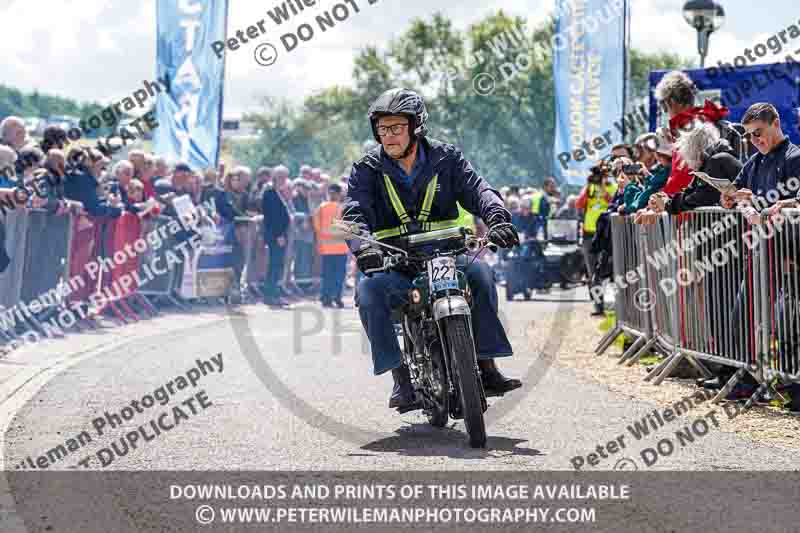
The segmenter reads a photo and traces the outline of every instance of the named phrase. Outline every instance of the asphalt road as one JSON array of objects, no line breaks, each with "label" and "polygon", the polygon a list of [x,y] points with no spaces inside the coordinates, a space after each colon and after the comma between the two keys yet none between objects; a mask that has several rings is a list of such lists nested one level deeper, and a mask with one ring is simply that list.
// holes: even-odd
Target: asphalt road
[{"label": "asphalt road", "polygon": [[[206,313],[201,324],[193,317],[170,315],[152,320],[135,335],[111,345],[69,355],[70,338],[60,341],[58,364],[39,361],[40,372],[25,381],[18,376],[37,355],[35,346],[0,365],[6,376],[0,386],[0,421],[7,430],[4,437],[4,465],[12,470],[29,456],[34,463],[51,449],[86,431],[93,441],[74,442],[67,454],[48,462],[51,468],[234,470],[258,469],[279,470],[571,470],[581,455],[584,469],[633,468],[623,457],[645,470],[640,451],[666,436],[677,443],[674,433],[712,409],[699,404],[688,416],[665,425],[654,438],[634,439],[627,427],[651,412],[656,405],[616,394],[553,363],[561,338],[586,319],[589,305],[570,303],[582,297],[555,291],[546,301],[501,303],[516,355],[500,363],[505,373],[525,378],[526,388],[490,401],[487,450],[469,449],[460,420],[442,430],[429,427],[419,412],[400,415],[386,407],[392,377],[371,375],[371,362],[354,309],[328,310],[310,302],[293,311],[275,311],[259,305],[244,306],[242,314]],[[756,444],[716,429],[706,416],[707,431],[698,425],[694,442],[685,442],[648,469],[691,470],[751,470],[798,469],[800,460],[770,446]],[[172,382],[168,403],[121,413],[122,408]],[[97,427],[105,412],[133,415],[114,429],[107,418],[100,436]],[[135,449],[125,449],[119,440],[143,424]],[[557,325],[543,337],[536,324],[555,312]],[[171,428],[158,434],[148,422],[163,414],[163,424]],[[625,446],[610,453],[606,444],[622,435]],[[176,379],[192,370],[195,386]],[[217,354],[221,354],[222,369],[208,370]],[[601,444],[608,457],[588,457]],[[201,374],[197,359],[209,362]],[[726,416],[720,406],[717,416]]]}]

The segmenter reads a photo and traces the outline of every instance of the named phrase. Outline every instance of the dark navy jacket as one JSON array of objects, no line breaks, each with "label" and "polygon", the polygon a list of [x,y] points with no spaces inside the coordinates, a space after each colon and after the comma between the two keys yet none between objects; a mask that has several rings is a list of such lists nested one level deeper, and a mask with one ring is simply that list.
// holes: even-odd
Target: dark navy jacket
[{"label": "dark navy jacket", "polygon": [[[401,223],[390,202],[383,178],[384,174],[389,176],[409,216],[415,219],[421,209],[427,186],[434,176],[438,176],[437,187],[428,221],[432,222],[455,219],[459,216],[456,201],[472,214],[487,222],[497,215],[498,220],[511,222],[511,214],[506,210],[499,192],[492,188],[473,168],[469,161],[465,159],[461,151],[453,145],[422,138],[427,157],[425,165],[421,174],[410,187],[404,185],[400,169],[393,165],[381,146],[372,149],[353,165],[348,184],[348,197],[344,203],[343,216],[348,222],[365,223],[372,232],[398,227]],[[358,244],[353,241],[350,245],[354,247]]]},{"label": "dark navy jacket", "polygon": [[[753,155],[745,164],[735,182],[736,188],[748,188],[756,195],[766,198],[767,193],[771,190],[775,190],[781,200],[793,198],[797,191],[788,191],[792,194],[785,194],[777,188],[779,182],[785,184],[790,177],[800,178],[800,149],[787,138],[766,155],[759,152]],[[775,203],[768,200],[769,204]]]},{"label": "dark navy jacket", "polygon": [[78,201],[82,203],[85,210],[91,215],[97,217],[119,217],[122,213],[121,208],[109,206],[105,199],[99,197],[97,192],[98,182],[88,171],[84,170],[85,171],[69,174],[64,182],[64,196],[69,199]]},{"label": "dark navy jacket", "polygon": [[271,187],[267,187],[264,191],[262,198],[262,206],[263,220],[264,238],[267,243],[274,242],[279,236],[287,237],[290,223],[289,212],[286,204],[279,195],[279,193]]},{"label": "dark navy jacket", "polygon": [[[732,149],[726,140],[722,139],[711,147],[706,149],[704,161],[699,170],[713,177],[734,181],[742,170],[742,165],[735,156]],[[674,214],[705,206],[714,206],[719,203],[721,194],[718,190],[698,178],[694,178],[690,185],[685,190],[674,195],[666,209],[669,213]]]}]

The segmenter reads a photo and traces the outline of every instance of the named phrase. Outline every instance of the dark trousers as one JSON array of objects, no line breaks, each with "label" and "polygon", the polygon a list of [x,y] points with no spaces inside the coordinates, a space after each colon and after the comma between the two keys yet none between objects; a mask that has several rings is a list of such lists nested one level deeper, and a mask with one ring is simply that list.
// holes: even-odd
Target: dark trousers
[{"label": "dark trousers", "polygon": [[597,286],[602,287],[602,282],[595,275],[595,268],[597,259],[597,255],[591,252],[592,243],[595,233],[583,233],[582,251],[586,265],[587,270],[589,277],[589,283],[590,297],[594,304],[596,310],[602,310],[604,305],[604,300],[602,292],[598,290],[592,291]]},{"label": "dark trousers", "polygon": [[269,258],[269,266],[263,292],[266,299],[277,298],[281,295],[280,286],[283,277],[285,258],[285,247],[280,247],[276,241],[268,241],[266,244],[268,248]]},{"label": "dark trousers", "polygon": [[233,262],[234,278],[234,287],[238,287],[240,285],[244,267],[245,255],[245,249],[235,233],[231,237]]},{"label": "dark trousers", "polygon": [[[402,362],[402,354],[392,320],[392,310],[404,304],[413,281],[407,276],[395,271],[385,273],[376,273],[370,278],[363,278],[359,283],[357,296],[361,321],[370,342],[375,375],[379,375],[400,366]],[[489,265],[480,261],[476,261],[464,270],[472,292],[472,322],[478,359],[483,360],[512,355],[512,348],[498,315],[498,301],[494,277]]]},{"label": "dark trousers", "polygon": [[326,300],[337,300],[341,298],[344,282],[346,275],[347,259],[348,255],[321,255],[321,299]]}]

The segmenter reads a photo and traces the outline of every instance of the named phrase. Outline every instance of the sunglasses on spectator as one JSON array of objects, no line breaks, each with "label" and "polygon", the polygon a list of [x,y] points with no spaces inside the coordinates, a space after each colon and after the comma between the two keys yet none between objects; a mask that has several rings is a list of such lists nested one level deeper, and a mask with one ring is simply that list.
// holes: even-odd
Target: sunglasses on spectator
[{"label": "sunglasses on spectator", "polygon": [[763,129],[763,128],[759,128],[750,132],[746,132],[744,135],[745,138],[749,140],[751,137],[756,138],[762,138],[760,137],[764,134]]},{"label": "sunglasses on spectator", "polygon": [[392,135],[398,135],[402,133],[404,129],[408,127],[408,123],[403,124],[397,124],[386,126],[378,126],[377,128],[378,136],[382,137],[386,136],[390,131]]}]

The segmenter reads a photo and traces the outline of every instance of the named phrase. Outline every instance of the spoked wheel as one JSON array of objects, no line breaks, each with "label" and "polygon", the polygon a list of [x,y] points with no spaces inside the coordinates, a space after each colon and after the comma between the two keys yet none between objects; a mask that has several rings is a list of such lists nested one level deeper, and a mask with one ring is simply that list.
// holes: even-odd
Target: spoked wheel
[{"label": "spoked wheel", "polygon": [[469,316],[462,315],[449,318],[444,325],[450,357],[454,371],[454,380],[458,389],[464,421],[469,438],[470,447],[477,448],[485,447],[487,438],[483,413],[485,409],[485,397],[476,367],[476,356],[474,342],[471,336],[466,320],[469,320]]},{"label": "spoked wheel", "polygon": [[440,343],[436,342],[431,347],[432,372],[431,381],[429,404],[426,408],[425,412],[431,425],[437,427],[443,427],[447,424],[449,416],[449,382],[442,349]]}]

